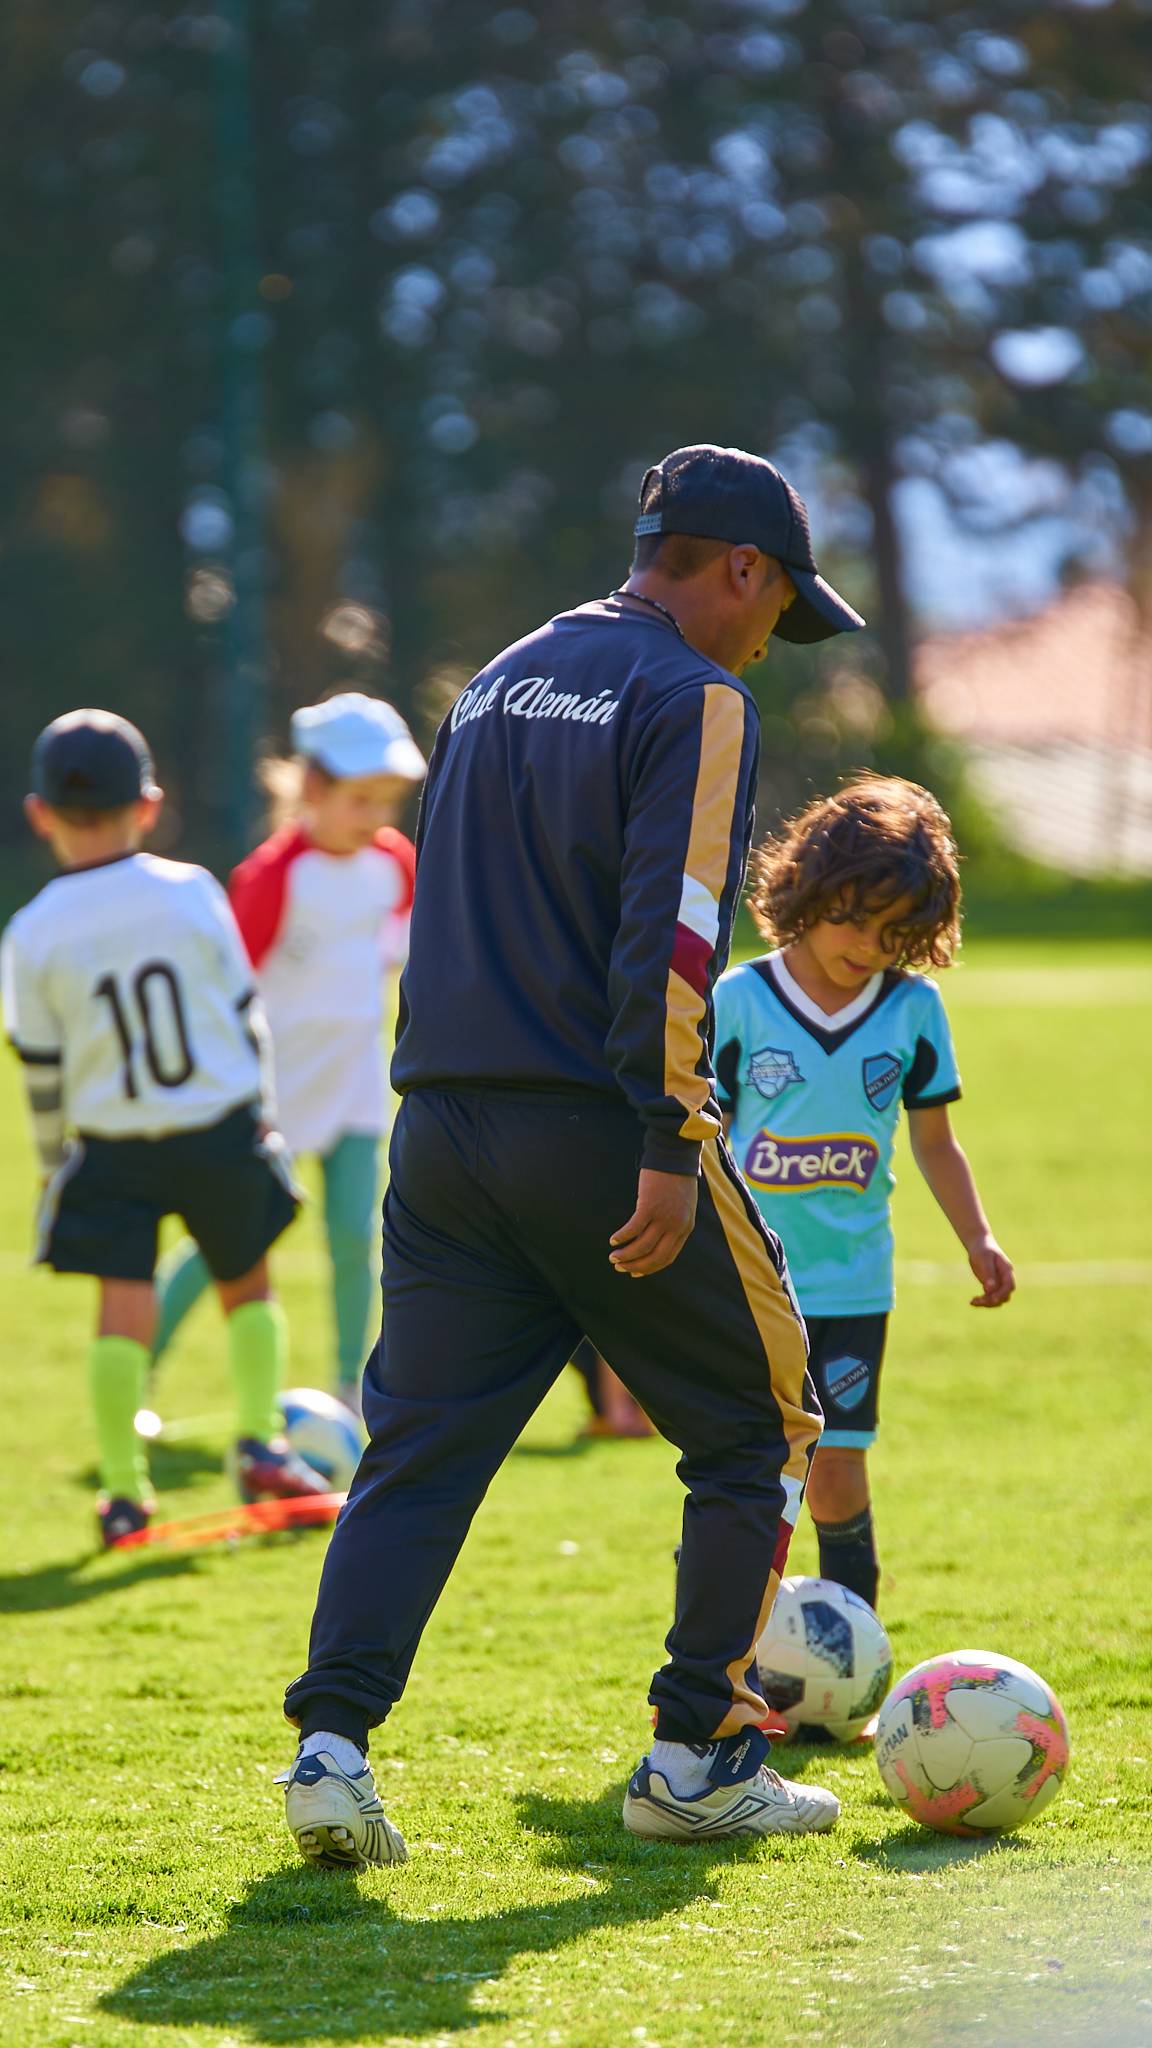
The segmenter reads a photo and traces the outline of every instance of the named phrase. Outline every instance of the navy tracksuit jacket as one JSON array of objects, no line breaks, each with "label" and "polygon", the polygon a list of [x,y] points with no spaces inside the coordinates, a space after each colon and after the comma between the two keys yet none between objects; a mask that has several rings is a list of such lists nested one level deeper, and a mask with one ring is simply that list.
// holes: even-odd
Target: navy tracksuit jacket
[{"label": "navy tracksuit jacket", "polygon": [[[418,1641],[489,1481],[580,1337],[589,1335],[682,1455],[678,1470],[688,1490],[669,1659],[651,1684],[661,1736],[703,1742],[764,1717],[753,1656],[782,1568],[821,1420],[779,1242],[765,1228],[724,1145],[710,1061],[712,987],[725,962],[751,834],[758,737],[755,704],[740,681],[692,649],[660,614],[608,599],[562,615],[504,652],[464,692],[436,738],[421,810],[410,956],[403,980],[393,1083],[404,1098],[393,1137],[384,1218],[385,1327],[365,1374],[364,1413],[372,1438],[326,1557],[306,1674],[288,1689],[286,1710],[307,1732],[322,1728],[361,1739],[400,1696]],[[610,1267],[608,1236],[632,1214],[640,1166],[701,1176],[697,1227],[672,1267],[637,1282]]]}]

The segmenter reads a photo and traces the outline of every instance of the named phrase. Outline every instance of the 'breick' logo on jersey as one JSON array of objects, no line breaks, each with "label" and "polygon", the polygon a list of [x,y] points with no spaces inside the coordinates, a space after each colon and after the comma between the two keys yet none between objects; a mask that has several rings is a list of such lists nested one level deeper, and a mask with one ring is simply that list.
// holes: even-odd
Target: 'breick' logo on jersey
[{"label": "'breick' logo on jersey", "polygon": [[753,1140],[747,1152],[744,1170],[750,1185],[770,1191],[802,1191],[840,1186],[856,1193],[867,1191],[879,1160],[879,1150],[869,1137],[854,1132],[783,1138],[762,1129]]}]

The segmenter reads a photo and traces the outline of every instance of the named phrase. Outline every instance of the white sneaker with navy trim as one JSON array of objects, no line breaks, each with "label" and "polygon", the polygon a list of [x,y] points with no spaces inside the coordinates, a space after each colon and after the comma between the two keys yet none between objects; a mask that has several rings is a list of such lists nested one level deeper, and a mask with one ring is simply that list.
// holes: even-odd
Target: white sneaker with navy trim
[{"label": "white sneaker with navy trim", "polygon": [[709,1840],[739,1835],[802,1834],[828,1831],[840,1816],[840,1803],[834,1794],[822,1788],[786,1781],[765,1763],[771,1747],[759,1730],[752,1728],[711,1745],[711,1761],[705,1788],[689,1796],[676,1796],[666,1778],[645,1757],[630,1780],[623,1806],[624,1825],[636,1836],[674,1841]]},{"label": "white sneaker with navy trim", "polygon": [[327,1752],[298,1757],[284,1778],[287,1823],[303,1856],[318,1867],[359,1870],[372,1865],[407,1863],[409,1854],[403,1836],[383,1812],[369,1764],[354,1776],[346,1772]]}]

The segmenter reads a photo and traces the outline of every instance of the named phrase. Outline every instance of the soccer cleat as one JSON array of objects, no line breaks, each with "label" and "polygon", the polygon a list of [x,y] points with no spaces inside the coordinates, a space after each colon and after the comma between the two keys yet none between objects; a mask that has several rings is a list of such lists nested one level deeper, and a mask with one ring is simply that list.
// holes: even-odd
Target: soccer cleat
[{"label": "soccer cleat", "polygon": [[371,1865],[402,1864],[409,1860],[405,1839],[383,1812],[369,1764],[354,1776],[347,1774],[327,1752],[298,1757],[284,1778],[286,1820],[303,1857],[316,1866],[331,1869],[363,1869]]},{"label": "soccer cleat", "polygon": [[235,1477],[241,1499],[247,1503],[267,1498],[292,1499],[326,1494],[332,1491],[329,1482],[294,1452],[283,1437],[266,1443],[250,1437],[237,1441],[234,1456]]},{"label": "soccer cleat", "polygon": [[624,1800],[623,1821],[630,1832],[641,1837],[674,1841],[711,1840],[740,1835],[805,1834],[830,1830],[840,1815],[840,1802],[825,1789],[787,1782],[765,1764],[771,1746],[760,1730],[751,1728],[712,1744],[714,1753],[705,1790],[686,1798],[675,1795],[665,1778],[644,1758],[630,1781]]},{"label": "soccer cleat", "polygon": [[126,1538],[148,1527],[155,1505],[154,1501],[140,1502],[123,1497],[102,1497],[97,1502],[97,1516],[102,1544],[105,1549],[115,1548]]}]

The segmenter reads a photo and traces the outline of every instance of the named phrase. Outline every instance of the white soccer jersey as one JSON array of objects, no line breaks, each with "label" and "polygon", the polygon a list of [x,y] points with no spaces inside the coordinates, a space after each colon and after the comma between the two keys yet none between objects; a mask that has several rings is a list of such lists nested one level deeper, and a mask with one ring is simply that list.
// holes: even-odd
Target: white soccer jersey
[{"label": "white soccer jersey", "polygon": [[137,852],[99,866],[66,872],[48,884],[8,925],[1,950],[5,1024],[17,1052],[30,1068],[56,1068],[61,1074],[63,1115],[72,1129],[106,1137],[154,1137],[213,1123],[244,1102],[260,1102],[263,1091],[257,1036],[263,1022],[253,1006],[254,976],[225,893],[213,877],[198,867]]},{"label": "white soccer jersey", "polygon": [[243,862],[230,879],[230,897],[257,979],[273,1038],[279,1125],[293,1151],[326,1153],[346,1133],[378,1134],[386,1128],[388,1103],[381,1045],[386,970],[405,958],[414,878],[414,847],[400,832],[385,827],[370,845],[350,855],[334,855],[312,845],[304,829],[292,825],[276,833]]}]

